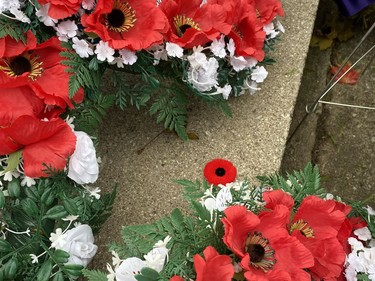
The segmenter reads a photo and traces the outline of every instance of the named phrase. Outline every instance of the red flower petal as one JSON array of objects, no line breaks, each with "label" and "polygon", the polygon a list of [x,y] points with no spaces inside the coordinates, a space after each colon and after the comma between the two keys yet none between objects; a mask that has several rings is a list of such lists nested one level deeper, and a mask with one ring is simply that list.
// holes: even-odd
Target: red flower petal
[{"label": "red flower petal", "polygon": [[67,158],[74,152],[76,143],[76,138],[71,128],[61,119],[56,119],[49,121],[41,121],[31,116],[21,116],[9,127],[3,129],[5,133],[18,144],[23,146],[24,171],[27,176],[32,177],[43,177],[48,176],[43,172],[46,168],[43,164],[49,165],[58,170],[62,170],[66,165]]},{"label": "red flower petal", "polygon": [[30,30],[26,34],[26,45],[21,41],[17,41],[9,36],[0,39],[0,58],[11,57],[19,55],[28,50],[32,49],[36,47],[37,43],[36,37],[34,35]]},{"label": "red flower petal", "polygon": [[260,222],[259,218],[253,213],[248,211],[245,206],[232,206],[227,208],[224,212],[226,218],[222,218],[222,222],[224,225],[225,233],[223,239],[224,243],[238,256],[241,258],[245,256],[245,241],[247,236],[249,232],[254,231]]},{"label": "red flower petal", "polygon": [[213,247],[209,246],[203,251],[205,260],[198,254],[193,256],[194,262],[194,266],[197,274],[196,281],[203,281],[207,280],[214,281],[231,281],[234,274],[234,269],[232,263],[231,257],[224,255],[220,255]]},{"label": "red flower petal", "polygon": [[344,213],[338,210],[335,210],[335,202],[331,200],[324,200],[315,196],[307,196],[302,202],[293,220],[294,221],[301,219],[307,222],[313,228],[314,232],[314,236],[318,239],[324,239],[332,237],[337,237],[338,232],[344,222],[346,217]]},{"label": "red flower petal", "polygon": [[77,13],[81,6],[82,0],[39,0],[37,1],[41,4],[45,4],[49,3],[50,5],[48,12],[48,14],[51,18],[56,19],[63,19],[71,16]]},{"label": "red flower petal", "polygon": [[0,95],[0,127],[7,127],[11,125],[15,119],[23,115],[38,116],[45,106],[42,100],[35,96],[32,90],[28,87],[22,87],[16,88],[2,89],[2,93]]},{"label": "red flower petal", "polygon": [[[232,26],[226,22],[226,12],[221,5],[209,4],[201,5],[201,1],[196,0],[187,2],[182,0],[171,0],[169,1],[162,1],[159,7],[163,10],[169,21],[169,30],[165,36],[167,41],[175,43],[182,47],[189,48],[200,45],[203,45],[218,37],[221,33],[228,34]],[[177,30],[175,26],[175,17],[177,16],[188,18],[197,24],[198,28],[191,27],[186,29],[186,30],[182,35],[177,33]]]},{"label": "red flower petal", "polygon": [[310,239],[303,236],[303,235],[299,233],[295,235],[312,253],[314,257],[314,266],[309,268],[312,274],[318,277],[318,280],[332,278],[336,278],[340,275],[343,268],[346,256],[342,246],[336,237],[329,238],[325,239]]},{"label": "red flower petal", "polygon": [[259,11],[261,20],[264,24],[270,23],[277,15],[284,16],[284,12],[280,0],[251,0],[248,2],[253,2],[255,6],[255,8]]},{"label": "red flower petal", "polygon": [[204,175],[207,181],[211,184],[216,185],[221,184],[225,185],[225,184],[233,182],[236,178],[237,172],[236,168],[230,161],[222,159],[215,159],[207,163],[204,169]]},{"label": "red flower petal", "polygon": [[273,191],[266,192],[262,193],[263,199],[266,203],[265,207],[269,209],[273,209],[278,205],[282,205],[286,206],[291,211],[294,205],[294,201],[292,197],[288,194],[282,190],[275,190]]},{"label": "red flower petal", "polygon": [[[69,87],[68,89],[69,81],[69,74],[64,71],[68,68],[60,63],[56,65],[44,70],[43,75],[37,78],[35,82],[30,84],[35,93],[39,98],[43,99],[45,104],[52,105],[56,105],[62,108],[65,108],[67,104],[69,107],[73,108],[73,105],[69,97]],[[58,87],[55,85],[58,80]]]}]

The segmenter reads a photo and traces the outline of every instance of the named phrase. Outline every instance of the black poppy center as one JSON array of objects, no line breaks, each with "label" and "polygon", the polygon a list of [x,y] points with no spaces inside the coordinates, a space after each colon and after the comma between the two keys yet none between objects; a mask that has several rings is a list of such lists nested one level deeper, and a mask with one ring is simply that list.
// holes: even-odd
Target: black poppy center
[{"label": "black poppy center", "polygon": [[191,28],[192,26],[188,24],[184,24],[179,27],[179,28],[182,34],[184,34],[185,33],[187,29]]},{"label": "black poppy center", "polygon": [[121,27],[125,21],[125,17],[124,12],[118,9],[114,9],[107,15],[107,19],[109,23],[112,27]]},{"label": "black poppy center", "polygon": [[32,68],[32,66],[29,60],[26,58],[22,56],[16,56],[11,62],[9,66],[14,73],[15,75],[19,76],[27,72],[31,72]]},{"label": "black poppy center", "polygon": [[250,260],[252,263],[256,263],[261,262],[265,255],[265,250],[263,246],[259,244],[249,244],[248,247],[247,252],[248,252],[250,256]]},{"label": "black poppy center", "polygon": [[216,176],[217,176],[221,177],[225,175],[225,173],[226,173],[224,168],[219,167],[219,169],[218,167],[215,171]]}]

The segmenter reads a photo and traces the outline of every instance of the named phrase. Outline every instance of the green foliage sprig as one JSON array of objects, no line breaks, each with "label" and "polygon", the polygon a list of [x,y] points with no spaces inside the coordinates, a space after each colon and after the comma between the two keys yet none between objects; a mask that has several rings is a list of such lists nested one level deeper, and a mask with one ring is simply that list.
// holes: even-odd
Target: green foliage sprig
[{"label": "green foliage sprig", "polygon": [[[71,224],[63,219],[70,215],[78,217],[78,221],[83,224],[89,224],[95,234],[103,222],[109,215],[113,205],[115,194],[115,190],[110,194],[103,195],[100,199],[96,199],[89,195],[88,191],[81,187],[77,186],[62,173],[54,173],[51,177],[37,180],[36,184],[29,187],[23,187],[18,179],[14,178],[5,184],[0,192],[0,229],[2,237],[0,241],[0,280],[30,281],[34,280],[41,281],[54,280],[54,281],[71,279],[82,275],[82,265],[68,264],[69,253],[62,250],[51,248],[50,234],[57,228],[65,229]],[[31,253],[36,256],[41,255],[36,263],[32,263]]]}]

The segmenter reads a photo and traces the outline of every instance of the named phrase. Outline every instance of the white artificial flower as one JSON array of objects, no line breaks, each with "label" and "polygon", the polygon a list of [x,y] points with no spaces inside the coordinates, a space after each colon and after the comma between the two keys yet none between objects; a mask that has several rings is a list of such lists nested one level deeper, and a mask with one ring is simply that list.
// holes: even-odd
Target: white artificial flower
[{"label": "white artificial flower", "polygon": [[371,241],[369,243],[369,247],[375,247],[375,239],[371,239]]},{"label": "white artificial flower", "polygon": [[158,247],[154,248],[144,256],[145,262],[147,267],[151,268],[159,272],[163,269],[165,262],[167,256],[169,251],[166,247]]},{"label": "white artificial flower", "polygon": [[163,44],[159,45],[155,45],[151,46],[148,50],[153,56],[155,60],[153,64],[155,65],[159,64],[160,59],[161,60],[163,60],[167,61],[168,59],[168,55]]},{"label": "white artificial flower", "polygon": [[226,187],[232,189],[236,191],[240,191],[242,187],[243,188],[247,188],[248,187],[247,183],[246,185],[244,185],[244,181],[236,181],[234,182],[228,183],[224,185],[220,184],[219,185],[220,188],[222,188]]},{"label": "white artificial flower", "polygon": [[38,260],[38,257],[34,254],[30,254],[30,256],[32,260],[32,264],[40,262]]},{"label": "white artificial flower", "polygon": [[36,184],[36,183],[35,179],[27,176],[22,176],[21,185],[21,186],[25,186],[30,187]]},{"label": "white artificial flower", "polygon": [[217,81],[217,77],[218,75],[217,70],[219,66],[218,61],[214,58],[210,58],[210,59],[200,66],[196,67],[191,66],[188,70],[188,81],[198,90],[202,92],[209,91],[215,86],[219,83]]},{"label": "white artificial flower", "polygon": [[203,204],[205,207],[211,214],[212,216],[213,211],[217,209],[216,204],[216,199],[211,197],[208,198],[203,201]]},{"label": "white artificial flower", "polygon": [[95,182],[97,180],[99,172],[99,168],[96,157],[96,153],[94,145],[91,139],[87,133],[79,131],[74,131],[77,139],[76,144],[76,148],[69,161],[68,175],[67,176],[79,184],[86,184]]},{"label": "white artificial flower", "polygon": [[168,55],[168,56],[173,57],[181,58],[183,57],[183,53],[184,49],[177,44],[173,43],[167,42],[165,48]]},{"label": "white artificial flower", "polygon": [[112,263],[115,268],[117,268],[120,264],[122,261],[119,257],[119,255],[114,251],[110,252],[112,253]]},{"label": "white artificial flower", "polygon": [[44,25],[49,26],[55,26],[55,24],[59,21],[57,20],[52,18],[48,15],[48,11],[50,6],[50,3],[48,3],[44,5],[40,5],[40,9],[39,10],[37,9],[36,13],[35,13],[41,22],[43,22]]},{"label": "white artificial flower", "polygon": [[22,22],[26,23],[30,23],[30,19],[27,17],[25,13],[18,9],[12,8],[8,11],[14,15],[16,19]]},{"label": "white artificial flower", "polygon": [[262,89],[258,87],[258,84],[254,81],[250,81],[250,84],[247,77],[244,81],[243,89],[247,90],[251,95],[252,95],[257,91],[261,90]]},{"label": "white artificial flower", "polygon": [[61,22],[56,26],[57,35],[60,37],[74,38],[77,34],[78,27],[74,21],[70,20],[66,20]]},{"label": "white artificial flower", "polygon": [[246,68],[248,64],[247,60],[242,56],[231,56],[230,59],[230,63],[235,71],[238,72]]},{"label": "white artificial flower", "polygon": [[218,57],[223,58],[226,56],[225,43],[224,39],[224,35],[221,35],[220,39],[219,40],[215,39],[212,42],[210,48],[213,54]]},{"label": "white artificial flower", "polygon": [[100,194],[101,190],[100,187],[96,187],[84,186],[84,188],[88,191],[90,196],[95,198],[95,199],[99,200],[101,196]]},{"label": "white artificial flower", "polygon": [[110,46],[109,48],[108,42],[100,41],[96,46],[95,53],[97,56],[98,60],[102,61],[106,61],[111,62],[114,60],[114,56],[113,56],[115,52]]},{"label": "white artificial flower", "polygon": [[216,199],[216,206],[218,210],[219,211],[223,211],[228,207],[227,205],[232,202],[232,195],[230,189],[231,188],[225,187],[218,192]]},{"label": "white artificial flower", "polygon": [[106,265],[107,269],[107,271],[110,273],[106,275],[107,279],[107,281],[114,281],[116,276],[114,275],[116,275],[114,270],[113,269],[110,264],[107,263]]},{"label": "white artificial flower", "polygon": [[159,240],[159,241],[155,243],[154,248],[161,247],[166,247],[168,243],[172,238],[172,237],[168,235],[169,236],[166,236],[163,240]]},{"label": "white artificial flower", "polygon": [[277,28],[276,26],[276,28],[283,33],[285,33],[285,29],[281,23],[281,22],[277,20],[276,23]]},{"label": "white artificial flower", "polygon": [[77,264],[86,267],[92,259],[96,253],[98,247],[94,243],[94,238],[91,227],[87,224],[83,224],[69,230],[64,234],[66,243],[61,246],[55,248],[63,250],[69,253],[70,255],[68,262],[70,264]]},{"label": "white artificial flower", "polygon": [[20,1],[16,0],[5,0],[7,1],[2,0],[1,2],[0,0],[0,14],[1,12],[10,11],[12,9],[20,9]]},{"label": "white artificial flower", "polygon": [[232,89],[231,85],[227,84],[222,88],[220,87],[216,87],[217,89],[217,93],[222,94],[223,98],[226,100],[228,100],[230,94],[232,90]]},{"label": "white artificial flower", "polygon": [[187,58],[189,62],[191,67],[194,68],[202,67],[203,65],[207,64],[207,58],[205,54],[203,52],[202,54],[203,48],[200,46],[193,48],[193,53],[189,56]]},{"label": "white artificial flower", "polygon": [[256,67],[253,71],[251,75],[251,79],[258,83],[260,83],[264,81],[268,75],[268,73],[266,69],[262,66],[256,66]]},{"label": "white artificial flower", "polygon": [[365,268],[361,260],[356,254],[352,252],[347,257],[347,261],[350,266],[354,267],[355,271],[358,272],[363,272]]},{"label": "white artificial flower", "polygon": [[362,227],[364,228],[361,228],[354,230],[354,233],[358,238],[359,239],[363,241],[366,241],[371,239],[372,237],[370,230],[366,227]]},{"label": "white artificial flower", "polygon": [[119,53],[121,56],[123,60],[123,63],[127,65],[133,65],[137,60],[137,56],[135,52],[127,49],[123,49],[119,51]]},{"label": "white artificial flower", "polygon": [[18,178],[20,175],[18,171],[14,170],[15,171],[10,171],[6,172],[3,176],[3,180],[6,181],[10,181],[8,182],[12,181],[13,177]]},{"label": "white artificial flower", "polygon": [[124,61],[122,57],[114,57],[114,60],[108,64],[115,65],[116,65],[117,68],[124,68]]},{"label": "white artificial flower", "polygon": [[91,10],[93,9],[95,5],[95,1],[93,0],[83,0],[82,3],[82,7],[87,10]]},{"label": "white artificial flower", "polygon": [[334,195],[330,193],[327,193],[324,199],[327,200],[334,200]]},{"label": "white artificial flower", "polygon": [[94,54],[93,50],[88,43],[88,42],[83,39],[79,39],[76,37],[75,37],[72,39],[73,43],[72,47],[81,58],[88,58],[89,56]]},{"label": "white artificial flower", "polygon": [[68,115],[65,119],[64,121],[68,124],[71,129],[74,130],[75,127],[73,123],[75,119],[75,116],[72,116],[72,117]]},{"label": "white artificial flower", "polygon": [[357,281],[357,273],[354,267],[350,265],[345,269],[345,276],[347,281]]},{"label": "white artificial flower", "polygon": [[273,22],[271,22],[263,26],[263,30],[270,39],[275,38],[279,33],[277,30],[276,32]]},{"label": "white artificial flower", "polygon": [[370,265],[369,266],[367,269],[368,276],[371,281],[375,281],[375,263],[374,263]]},{"label": "white artificial flower", "polygon": [[364,248],[364,250],[358,253],[359,258],[365,269],[364,271],[365,273],[370,265],[375,263],[375,248]]},{"label": "white artificial flower", "polygon": [[142,268],[146,267],[146,263],[140,259],[135,257],[130,257],[132,258],[128,258],[123,261],[122,262],[119,267],[115,269],[115,271],[116,281],[137,281],[134,277],[134,275],[139,274]]},{"label": "white artificial flower", "polygon": [[51,246],[52,248],[56,248],[60,249],[63,248],[66,243],[67,243],[66,238],[67,235],[64,233],[63,233],[61,228],[57,228],[55,233],[51,232],[49,240],[52,242]]},{"label": "white artificial flower", "polygon": [[367,214],[374,216],[375,215],[375,211],[371,206],[367,205],[368,206],[363,208],[369,213]]},{"label": "white artificial flower", "polygon": [[258,62],[258,60],[252,57],[246,57],[247,64],[246,68],[251,68],[255,67]]},{"label": "white artificial flower", "polygon": [[61,220],[66,221],[72,222],[78,219],[79,216],[77,215],[69,215]]},{"label": "white artificial flower", "polygon": [[235,44],[233,40],[234,39],[230,39],[228,43],[227,44],[227,49],[230,55],[230,56],[234,56],[235,50]]},{"label": "white artificial flower", "polygon": [[359,251],[364,249],[364,247],[362,243],[363,242],[358,241],[356,238],[352,237],[350,237],[349,239],[348,237],[348,242],[351,246],[352,252],[356,252],[355,253]]}]

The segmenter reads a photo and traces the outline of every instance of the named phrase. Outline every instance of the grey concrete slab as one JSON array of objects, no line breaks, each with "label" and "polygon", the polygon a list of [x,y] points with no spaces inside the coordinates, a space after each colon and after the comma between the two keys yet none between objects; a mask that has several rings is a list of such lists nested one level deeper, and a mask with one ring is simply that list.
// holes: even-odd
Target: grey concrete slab
[{"label": "grey concrete slab", "polygon": [[[286,16],[281,21],[287,30],[272,56],[276,59],[277,63],[268,68],[269,76],[259,92],[253,96],[247,95],[230,101],[234,117],[229,119],[217,109],[198,103],[189,114],[188,130],[194,132],[199,136],[199,140],[184,142],[172,133],[162,133],[153,140],[163,129],[160,125],[155,124],[155,119],[143,111],[139,112],[130,108],[124,112],[117,110],[111,112],[102,127],[99,153],[103,161],[99,184],[103,190],[109,190],[113,185],[118,184],[118,194],[112,215],[103,227],[96,240],[100,248],[94,264],[104,268],[105,262],[110,261],[105,245],[111,241],[120,241],[120,230],[122,225],[150,222],[168,213],[174,208],[184,206],[180,187],[172,182],[173,179],[189,179],[202,178],[202,171],[206,162],[214,158],[225,158],[231,160],[238,168],[238,178],[247,177],[251,179],[260,174],[267,174],[278,170],[281,162],[295,102],[297,97],[318,4],[318,0],[285,0],[283,3]],[[146,146],[141,154],[136,152],[152,139],[150,144]]]}]

